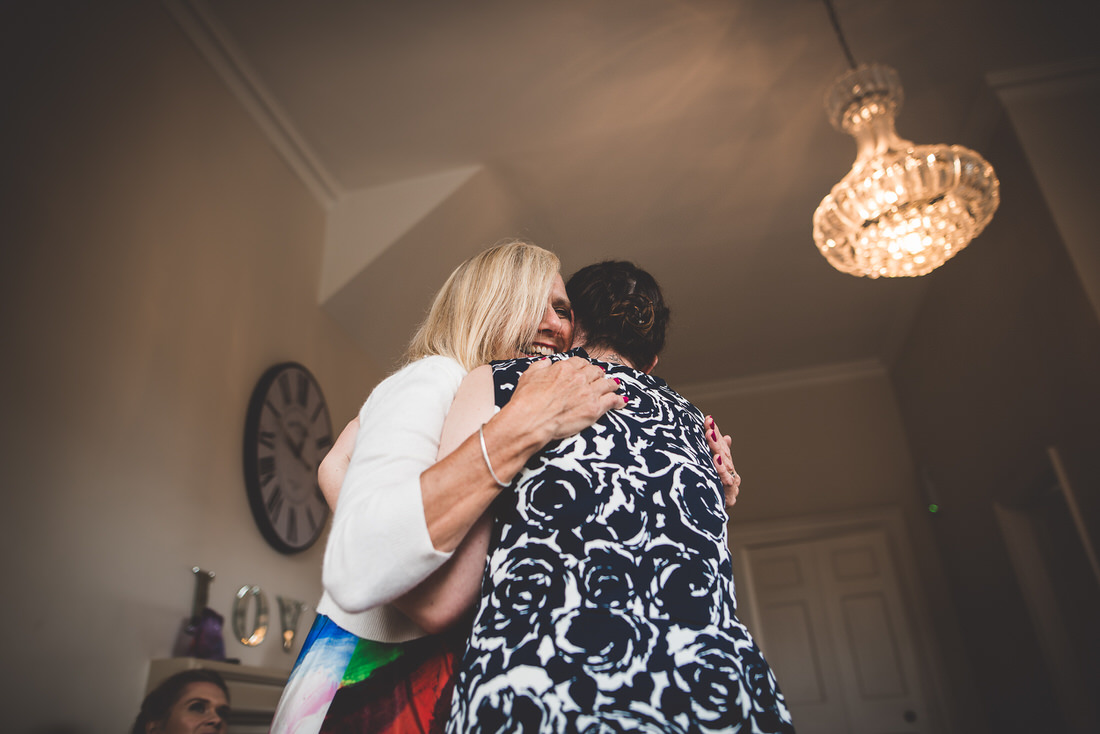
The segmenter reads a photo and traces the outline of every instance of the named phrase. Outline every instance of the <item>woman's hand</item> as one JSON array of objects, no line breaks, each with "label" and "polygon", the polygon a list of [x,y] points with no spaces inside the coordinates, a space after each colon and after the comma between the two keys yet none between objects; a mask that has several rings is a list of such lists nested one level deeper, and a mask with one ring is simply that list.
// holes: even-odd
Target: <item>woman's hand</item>
[{"label": "woman's hand", "polygon": [[739,491],[741,479],[734,466],[730,449],[733,439],[728,435],[722,435],[713,417],[708,415],[705,420],[706,439],[712,453],[712,457],[725,491],[726,506],[731,507],[735,504]]},{"label": "woman's hand", "polygon": [[619,385],[615,379],[606,377],[604,370],[579,357],[571,357],[555,362],[545,359],[532,363],[518,381],[515,393],[505,410],[523,415],[545,433],[544,443],[571,436],[590,426],[610,410],[623,408],[626,402],[625,397],[617,393]]},{"label": "woman's hand", "polygon": [[359,417],[357,416],[348,423],[339,435],[334,444],[318,466],[318,483],[322,493],[330,509],[334,511],[341,488],[350,463],[359,427]]}]

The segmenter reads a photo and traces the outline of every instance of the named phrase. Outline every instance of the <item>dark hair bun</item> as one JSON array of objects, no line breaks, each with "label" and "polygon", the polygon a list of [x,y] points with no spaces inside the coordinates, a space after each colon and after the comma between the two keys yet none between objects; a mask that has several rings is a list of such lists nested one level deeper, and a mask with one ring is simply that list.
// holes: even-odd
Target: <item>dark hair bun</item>
[{"label": "dark hair bun", "polygon": [[629,329],[640,336],[646,336],[655,324],[656,312],[653,301],[646,296],[636,293],[629,293],[620,301],[612,305],[610,312],[611,317],[622,321],[624,327]]},{"label": "dark hair bun", "polygon": [[670,314],[660,289],[652,275],[628,261],[606,261],[585,267],[572,276],[566,286],[573,308],[578,328],[582,330],[589,346],[610,348],[639,368],[644,369],[651,365],[663,347]]}]

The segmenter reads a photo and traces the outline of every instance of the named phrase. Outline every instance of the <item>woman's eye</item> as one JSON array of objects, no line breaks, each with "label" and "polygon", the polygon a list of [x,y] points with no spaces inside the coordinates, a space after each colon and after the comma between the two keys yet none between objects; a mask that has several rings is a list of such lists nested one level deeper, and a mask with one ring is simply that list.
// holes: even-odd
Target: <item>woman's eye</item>
[{"label": "woman's eye", "polygon": [[566,320],[571,320],[572,316],[572,311],[568,309],[557,308],[556,312],[559,317]]},{"label": "woman's eye", "polygon": [[204,713],[206,708],[205,703],[200,701],[196,701],[191,703],[188,707],[190,711],[197,713]]}]

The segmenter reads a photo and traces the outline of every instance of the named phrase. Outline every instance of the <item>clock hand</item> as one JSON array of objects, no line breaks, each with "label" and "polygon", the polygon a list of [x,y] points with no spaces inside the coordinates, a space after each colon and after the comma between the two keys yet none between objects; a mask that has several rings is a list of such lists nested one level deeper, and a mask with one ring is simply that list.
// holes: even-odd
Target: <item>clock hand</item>
[{"label": "clock hand", "polygon": [[300,441],[296,444],[290,440],[290,436],[291,432],[283,418],[283,415],[276,413],[276,418],[281,429],[282,438],[293,455],[304,467],[308,472],[313,472],[315,468],[301,455],[308,437],[308,432],[304,432]]},{"label": "clock hand", "polygon": [[295,456],[301,460],[301,452],[308,437],[308,432],[304,431],[301,439],[296,446],[291,442],[289,437],[291,432],[283,418],[282,414],[276,414],[276,418],[282,430],[282,435],[287,445]]},{"label": "clock hand", "polygon": [[284,432],[283,437],[285,443],[288,447],[293,455],[297,458],[301,459],[301,445],[295,445],[290,439],[288,435]]},{"label": "clock hand", "polygon": [[303,458],[301,454],[307,440],[309,434],[303,434],[302,438],[297,445],[297,449],[296,454],[300,459]]},{"label": "clock hand", "polygon": [[314,470],[313,466],[305,460],[301,453],[305,443],[305,436],[300,443],[296,445],[292,443],[285,432],[283,436],[285,442],[292,453],[307,470],[311,472]]}]

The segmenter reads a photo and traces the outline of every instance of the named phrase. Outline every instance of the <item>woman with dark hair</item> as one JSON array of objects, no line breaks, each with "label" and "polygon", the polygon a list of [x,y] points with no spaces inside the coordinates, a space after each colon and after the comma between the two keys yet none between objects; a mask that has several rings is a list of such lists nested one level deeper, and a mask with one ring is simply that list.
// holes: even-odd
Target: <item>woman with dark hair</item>
[{"label": "woman with dark hair", "polygon": [[131,734],[220,734],[225,731],[230,713],[228,688],[219,673],[206,669],[195,669],[180,672],[167,678],[146,696],[131,730]]},{"label": "woman with dark hair", "polygon": [[[597,731],[695,732],[712,731],[793,732],[789,714],[772,672],[737,616],[722,485],[708,446],[702,413],[650,373],[664,344],[669,311],[653,277],[628,262],[606,262],[581,269],[566,285],[575,315],[575,344],[584,348],[551,359],[583,356],[618,382],[628,404],[572,437],[552,442],[529,460],[494,504],[491,536],[481,540],[489,553],[481,580],[455,577],[437,588],[439,607],[457,611],[481,593],[469,643],[458,667],[448,732],[497,731],[550,732]],[[477,369],[463,381],[444,426],[441,454],[473,432],[509,401],[518,379],[533,360],[516,358]]]}]

